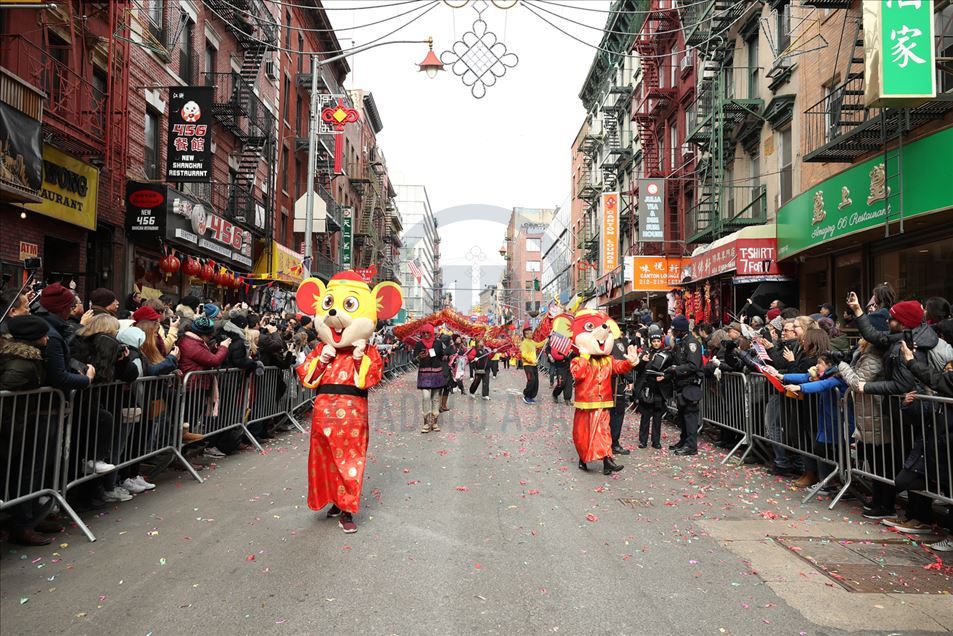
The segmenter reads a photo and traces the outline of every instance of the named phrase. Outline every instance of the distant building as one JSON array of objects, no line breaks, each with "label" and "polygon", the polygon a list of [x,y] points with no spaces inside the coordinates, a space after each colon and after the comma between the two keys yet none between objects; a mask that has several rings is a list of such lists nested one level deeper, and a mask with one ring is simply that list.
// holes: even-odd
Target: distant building
[{"label": "distant building", "polygon": [[557,211],[550,208],[526,208],[518,207],[513,209],[506,231],[505,248],[506,269],[502,282],[502,301],[511,311],[514,318],[521,320],[534,317],[541,307],[541,292],[537,290],[537,286],[541,287],[542,277],[542,237]]},{"label": "distant building", "polygon": [[[408,319],[415,319],[430,314],[442,301],[442,276],[439,271],[439,241],[436,224],[425,186],[419,185],[396,185],[396,201],[401,214],[403,228],[401,236],[400,261],[400,281],[404,295],[404,306]],[[414,269],[420,274],[419,280]]]}]

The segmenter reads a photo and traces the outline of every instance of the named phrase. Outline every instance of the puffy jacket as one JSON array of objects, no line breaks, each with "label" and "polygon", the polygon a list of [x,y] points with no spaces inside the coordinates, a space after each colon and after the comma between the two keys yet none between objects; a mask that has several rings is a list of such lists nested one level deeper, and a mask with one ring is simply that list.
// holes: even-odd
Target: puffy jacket
[{"label": "puffy jacket", "polygon": [[0,390],[11,391],[24,391],[36,389],[42,387],[45,382],[46,369],[41,349],[31,344],[8,337],[0,337]]},{"label": "puffy jacket", "polygon": [[129,357],[120,359],[121,351],[121,344],[117,339],[104,333],[86,337],[75,335],[70,344],[70,350],[72,358],[84,364],[90,364],[95,367],[96,373],[93,384],[102,384],[117,381],[128,383],[135,381],[139,374],[138,370]]},{"label": "puffy jacket", "polygon": [[782,381],[786,384],[799,384],[803,394],[818,394],[817,420],[817,430],[816,441],[825,444],[838,444],[841,440],[841,433],[839,428],[840,418],[837,414],[840,393],[849,387],[844,380],[836,375],[836,371],[830,370],[821,378],[813,381],[808,374],[785,374]]},{"label": "puffy jacket", "polygon": [[262,332],[259,338],[258,347],[259,360],[266,366],[274,366],[282,369],[286,369],[290,368],[294,361],[294,354],[288,351],[286,347],[286,343],[278,332],[272,333]]},{"label": "puffy jacket", "polygon": [[[220,347],[213,353],[206,342],[200,337],[192,332],[187,332],[179,341],[180,356],[178,364],[179,370],[184,374],[194,371],[203,371],[217,368],[222,365],[228,352],[226,348]],[[211,378],[203,377],[196,380],[190,385],[199,388],[207,388],[211,386]]]},{"label": "puffy jacket", "polygon": [[[856,318],[855,323],[863,338],[881,350],[887,352],[884,356],[884,380],[865,384],[864,393],[872,395],[898,395],[906,393],[917,388],[917,379],[903,362],[900,352],[900,344],[903,339],[903,333],[889,333],[877,330],[870,323],[866,314]],[[938,338],[934,330],[924,323],[912,331],[916,348],[914,355],[916,360],[927,363],[927,351],[936,346]]]},{"label": "puffy jacket", "polygon": [[939,396],[946,397],[953,397],[953,372],[949,371],[940,372],[935,369],[928,363],[914,359],[905,364],[908,368],[920,382],[934,390]]},{"label": "puffy jacket", "polygon": [[[889,422],[883,411],[882,397],[878,395],[862,395],[851,393],[848,397],[848,413],[856,428],[855,437],[862,443],[873,445],[891,444],[892,434]],[[851,363],[841,362],[838,367],[841,376],[851,389],[856,389],[860,382],[875,382],[883,379],[883,361],[880,353],[871,346],[863,351],[858,351]]]},{"label": "puffy jacket", "polygon": [[224,324],[222,331],[223,335],[231,339],[227,351],[225,362],[225,367],[241,369],[247,373],[251,371],[257,364],[250,356],[249,346],[246,337],[244,329],[238,327],[229,321]]},{"label": "puffy jacket", "polygon": [[73,390],[80,390],[90,386],[90,379],[85,375],[73,370],[70,364],[71,356],[70,347],[66,338],[71,334],[72,330],[68,323],[57,316],[47,313],[37,313],[49,323],[48,343],[45,350],[46,370],[47,375],[46,380],[48,385],[67,393]]}]

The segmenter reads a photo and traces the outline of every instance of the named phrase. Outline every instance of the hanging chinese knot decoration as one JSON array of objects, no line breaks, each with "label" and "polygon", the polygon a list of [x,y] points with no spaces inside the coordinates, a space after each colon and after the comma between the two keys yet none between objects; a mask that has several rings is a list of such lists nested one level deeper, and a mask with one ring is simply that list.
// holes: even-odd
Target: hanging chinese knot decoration
[{"label": "hanging chinese knot decoration", "polygon": [[343,134],[345,126],[350,123],[356,123],[359,119],[359,114],[357,110],[346,105],[342,96],[337,98],[337,104],[330,104],[321,110],[321,121],[332,131],[335,136],[334,167],[334,174],[343,174],[343,157],[344,139]]},{"label": "hanging chinese knot decoration", "polygon": [[[474,0],[472,5],[477,14],[470,30],[465,33],[453,45],[451,49],[442,53],[440,57],[441,62],[450,67],[454,74],[461,78],[464,85],[470,88],[472,97],[482,99],[486,94],[486,89],[494,84],[506,74],[507,70],[516,66],[519,60],[517,55],[508,51],[506,44],[499,40],[496,34],[490,30],[482,15],[490,5],[484,0]],[[494,2],[495,6],[508,9],[516,4],[503,4]],[[455,8],[465,5],[446,3]]]}]

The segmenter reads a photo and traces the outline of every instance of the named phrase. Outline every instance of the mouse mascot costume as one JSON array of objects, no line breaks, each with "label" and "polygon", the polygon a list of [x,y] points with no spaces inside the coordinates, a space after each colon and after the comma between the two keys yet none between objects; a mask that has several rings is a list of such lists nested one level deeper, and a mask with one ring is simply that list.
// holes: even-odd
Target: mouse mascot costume
[{"label": "mouse mascot costume", "polygon": [[304,387],[316,390],[312,419],[308,476],[309,480],[308,507],[317,511],[332,503],[327,517],[340,517],[339,526],[348,533],[357,531],[352,515],[359,510],[368,441],[368,390],[379,382],[383,373],[383,361],[375,346],[367,346],[379,320],[389,319],[397,314],[403,304],[400,286],[390,282],[381,282],[372,289],[354,271],[344,271],[333,276],[327,285],[315,278],[306,279],[298,288],[296,299],[302,313],[314,316],[314,325],[322,345],[315,348],[296,370]]},{"label": "mouse mascot costume", "polygon": [[573,439],[579,458],[579,469],[588,471],[587,462],[603,459],[603,474],[608,475],[624,468],[614,462],[611,447],[610,412],[614,405],[612,376],[628,373],[637,363],[637,348],[630,346],[624,359],[613,359],[611,354],[616,338],[621,335],[618,325],[603,312],[587,309],[577,312],[572,323],[573,344],[579,355],[571,360],[570,369],[575,385],[575,410],[573,424]]}]

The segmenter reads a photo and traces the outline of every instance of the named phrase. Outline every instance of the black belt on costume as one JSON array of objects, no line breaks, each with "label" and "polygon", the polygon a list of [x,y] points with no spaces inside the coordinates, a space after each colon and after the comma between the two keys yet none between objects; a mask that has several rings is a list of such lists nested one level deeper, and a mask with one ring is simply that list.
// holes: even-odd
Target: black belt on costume
[{"label": "black belt on costume", "polygon": [[317,389],[316,394],[319,395],[325,394],[336,395],[349,395],[366,398],[368,397],[368,391],[365,389],[361,389],[353,385],[339,384],[322,384]]}]

